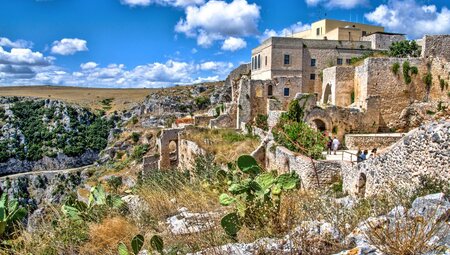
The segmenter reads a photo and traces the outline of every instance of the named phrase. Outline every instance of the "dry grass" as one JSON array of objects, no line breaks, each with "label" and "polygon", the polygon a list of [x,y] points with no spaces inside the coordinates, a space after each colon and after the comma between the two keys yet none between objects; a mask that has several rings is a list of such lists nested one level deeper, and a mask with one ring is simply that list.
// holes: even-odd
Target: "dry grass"
[{"label": "dry grass", "polygon": [[84,244],[81,248],[81,254],[91,255],[100,254],[109,254],[113,255],[117,254],[117,247],[120,242],[123,242],[128,245],[134,236],[139,233],[138,228],[129,221],[122,217],[115,217],[104,219],[100,224],[91,224],[89,227],[89,241]]},{"label": "dry grass", "polygon": [[235,161],[240,155],[249,154],[255,150],[259,145],[260,143],[258,139],[254,137],[243,135],[234,130],[229,129],[229,130],[224,129],[218,130],[196,128],[187,130],[183,135],[183,138],[193,141],[209,153],[215,155],[215,162],[221,164]]}]

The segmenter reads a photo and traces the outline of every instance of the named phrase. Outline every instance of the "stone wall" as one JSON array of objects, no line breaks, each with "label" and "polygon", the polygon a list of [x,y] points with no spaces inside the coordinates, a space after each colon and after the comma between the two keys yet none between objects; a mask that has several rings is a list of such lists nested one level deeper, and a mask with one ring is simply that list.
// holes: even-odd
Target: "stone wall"
[{"label": "stone wall", "polygon": [[[174,128],[172,129],[164,129],[162,130],[157,143],[159,149],[160,159],[158,163],[158,169],[167,169],[177,167],[178,163],[179,136],[179,133],[185,129],[179,128],[180,129]],[[173,142],[176,144],[176,151],[173,153],[170,149],[170,143]],[[174,154],[177,158],[173,158]]]},{"label": "stone wall", "polygon": [[266,168],[270,170],[277,170],[279,174],[295,171],[301,179],[302,188],[310,189],[323,188],[327,187],[338,180],[340,175],[343,162],[337,161],[320,161],[312,160],[309,158],[294,152],[290,151],[284,147],[280,146],[275,147],[273,142],[269,142],[266,148]]},{"label": "stone wall", "polygon": [[374,148],[378,148],[379,149],[388,147],[400,140],[404,134],[396,133],[392,134],[345,134],[345,144],[348,150],[356,150],[360,149],[363,150],[365,149],[370,150]]},{"label": "stone wall", "polygon": [[160,157],[159,155],[154,155],[150,156],[147,156],[143,157],[143,172],[144,176],[148,171],[152,171],[153,170],[158,169],[158,164]]},{"label": "stone wall", "polygon": [[281,117],[282,113],[286,112],[284,111],[269,111],[268,114],[268,124],[269,128],[271,128],[275,126],[278,122],[280,117]]},{"label": "stone wall", "polygon": [[356,196],[369,196],[377,194],[384,191],[389,193],[389,188],[393,187],[400,188],[412,188],[418,185],[421,176],[425,176],[429,178],[442,180],[446,182],[450,182],[450,122],[433,123],[423,126],[410,132],[388,150],[374,158],[371,158],[352,167],[343,169],[343,174],[344,190],[350,194]]},{"label": "stone wall", "polygon": [[338,106],[345,107],[349,106],[352,102],[352,93],[354,93],[354,81],[355,71],[354,67],[350,66],[335,66],[323,70],[323,80],[321,102],[323,104],[330,104]]},{"label": "stone wall", "polygon": [[389,50],[389,48],[392,44],[392,43],[401,41],[406,40],[406,36],[399,34],[379,33],[373,33],[375,34],[368,35],[361,38],[361,41],[366,41],[371,42],[371,48],[374,50]]},{"label": "stone wall", "polygon": [[198,156],[202,155],[206,155],[206,151],[203,149],[197,144],[195,142],[183,139],[180,139],[179,146],[179,159],[178,168],[182,170],[192,170],[195,165],[195,160]]},{"label": "stone wall", "polygon": [[422,43],[423,43],[422,52],[422,57],[427,58],[425,59],[432,58],[440,58],[445,60],[450,63],[450,35],[437,35],[429,36],[431,35],[427,35],[423,38]]},{"label": "stone wall", "polygon": [[194,125],[197,126],[205,127],[209,126],[211,120],[217,117],[213,116],[197,115],[195,116],[194,117]]}]

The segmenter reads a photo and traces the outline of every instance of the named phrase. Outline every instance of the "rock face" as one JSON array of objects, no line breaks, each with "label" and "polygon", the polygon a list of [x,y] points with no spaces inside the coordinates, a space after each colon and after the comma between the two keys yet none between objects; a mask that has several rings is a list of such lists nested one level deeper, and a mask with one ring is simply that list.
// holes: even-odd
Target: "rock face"
[{"label": "rock face", "polygon": [[89,165],[94,163],[99,158],[98,153],[91,150],[88,150],[80,156],[76,157],[70,157],[62,153],[58,153],[58,154],[55,158],[45,157],[43,159],[36,161],[19,160],[14,158],[9,159],[6,163],[0,163],[0,176],[11,174],[21,173],[25,172],[38,171],[61,170],[66,169]]},{"label": "rock face", "polygon": [[395,187],[411,189],[420,183],[421,178],[429,178],[441,180],[445,182],[450,182],[450,122],[441,121],[425,125],[408,133],[404,138],[393,145],[384,153],[374,158],[370,158],[352,167],[344,168],[342,172],[343,176],[344,190],[350,194],[356,196],[368,196],[376,194],[381,191],[387,190],[394,185]]}]

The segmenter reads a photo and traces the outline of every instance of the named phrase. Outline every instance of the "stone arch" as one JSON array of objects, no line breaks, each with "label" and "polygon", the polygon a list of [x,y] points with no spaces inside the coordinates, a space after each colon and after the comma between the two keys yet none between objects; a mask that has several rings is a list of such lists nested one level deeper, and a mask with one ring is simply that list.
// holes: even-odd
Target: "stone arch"
[{"label": "stone arch", "polygon": [[332,96],[331,84],[328,83],[326,86],[324,91],[322,103],[325,104],[329,104],[327,103],[332,102],[331,96]]},{"label": "stone arch", "polygon": [[312,122],[317,130],[318,130],[322,132],[326,131],[327,129],[327,127],[324,121],[320,119],[315,119],[313,120],[312,121]]},{"label": "stone arch", "polygon": [[165,129],[161,131],[160,136],[158,140],[158,145],[160,154],[160,158],[158,164],[159,169],[170,169],[178,167],[179,157],[179,141],[178,134],[184,129]]},{"label": "stone arch", "polygon": [[356,188],[357,188],[356,193],[358,197],[363,198],[365,196],[366,190],[367,181],[367,177],[365,173],[360,173],[357,183]]},{"label": "stone arch", "polygon": [[268,85],[267,96],[269,97],[273,96],[273,85],[269,84],[271,85]]}]

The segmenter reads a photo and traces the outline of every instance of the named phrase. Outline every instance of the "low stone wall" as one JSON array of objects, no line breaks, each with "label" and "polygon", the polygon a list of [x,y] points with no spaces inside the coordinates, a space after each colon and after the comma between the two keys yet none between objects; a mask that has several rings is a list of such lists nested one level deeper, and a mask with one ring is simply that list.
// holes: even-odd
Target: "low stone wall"
[{"label": "low stone wall", "polygon": [[369,196],[377,194],[383,191],[389,191],[391,187],[412,189],[418,185],[421,177],[425,176],[429,178],[442,180],[448,182],[450,181],[450,121],[445,122],[443,121],[439,123],[434,123],[421,127],[410,132],[388,150],[374,158],[370,158],[352,167],[343,169],[343,176],[344,190],[354,196]]},{"label": "low stone wall", "polygon": [[154,155],[150,156],[147,156],[143,158],[143,171],[144,175],[149,171],[153,170],[158,169],[158,162],[160,158],[160,156],[158,155]]},{"label": "low stone wall", "polygon": [[209,126],[211,120],[217,118],[214,116],[209,116],[197,115],[199,116],[194,116],[194,125],[196,126],[200,126],[205,127]]},{"label": "low stone wall", "polygon": [[400,133],[394,133],[390,134],[349,134],[345,135],[345,144],[347,149],[354,150],[362,149],[385,148],[390,146],[400,140],[404,135]]},{"label": "low stone wall", "polygon": [[269,128],[275,127],[278,122],[281,116],[285,111],[269,111],[268,114],[268,124]]},{"label": "low stone wall", "polygon": [[293,152],[282,146],[273,147],[274,143],[272,142],[267,144],[266,157],[266,168],[270,170],[276,170],[280,173],[285,173],[295,171],[300,177],[302,181],[302,188],[309,189],[325,188],[339,179],[341,172],[342,164],[347,164],[346,162],[336,161],[316,161],[318,160],[311,161],[311,159],[305,156]]}]

